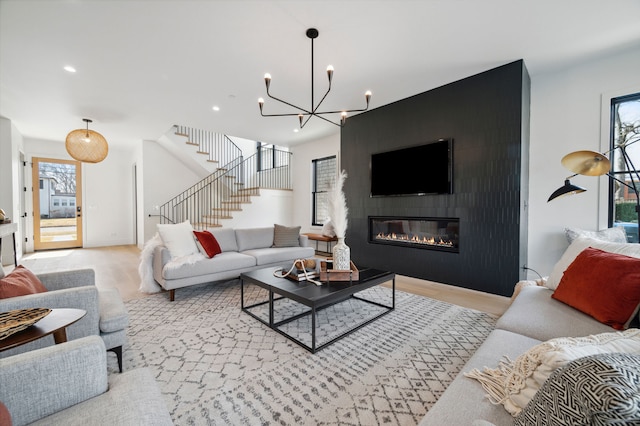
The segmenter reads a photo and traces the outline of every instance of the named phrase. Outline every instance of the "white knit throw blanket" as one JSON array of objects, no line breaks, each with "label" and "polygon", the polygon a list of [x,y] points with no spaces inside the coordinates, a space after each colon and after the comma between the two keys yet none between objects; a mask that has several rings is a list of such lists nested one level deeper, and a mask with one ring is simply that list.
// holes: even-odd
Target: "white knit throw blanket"
[{"label": "white knit throw blanket", "polygon": [[579,357],[601,353],[617,352],[632,353],[640,353],[640,329],[630,329],[623,332],[612,332],[582,337],[565,337],[555,338],[539,344],[535,346],[514,360],[504,356],[497,368],[485,367],[482,371],[477,368],[463,374],[479,381],[488,395],[489,400],[494,404],[503,404],[506,410],[515,416],[523,409],[539,388],[555,369],[562,367],[572,360]]},{"label": "white knit throw blanket", "polygon": [[[156,247],[163,245],[163,242],[158,232],[153,237],[144,244],[141,254],[138,270],[141,281],[139,287],[139,291],[145,293],[156,293],[162,290],[161,286],[156,282],[153,276],[153,254]],[[164,267],[166,269],[175,269],[187,264],[192,264],[205,258],[200,252],[195,254],[171,259]]]}]

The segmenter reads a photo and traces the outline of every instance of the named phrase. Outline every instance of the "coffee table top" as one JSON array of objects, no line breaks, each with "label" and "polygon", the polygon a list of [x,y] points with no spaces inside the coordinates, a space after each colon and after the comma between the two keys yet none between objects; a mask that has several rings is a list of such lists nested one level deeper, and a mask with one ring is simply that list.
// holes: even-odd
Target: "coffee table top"
[{"label": "coffee table top", "polygon": [[359,269],[359,281],[330,281],[319,286],[307,281],[296,282],[286,278],[275,277],[273,272],[281,268],[271,267],[241,274],[241,279],[247,281],[308,306],[316,307],[326,305],[374,286],[394,279],[396,273],[369,268]]},{"label": "coffee table top", "polygon": [[4,339],[0,340],[0,352],[6,350],[25,344],[51,334],[72,324],[79,320],[86,315],[86,311],[81,309],[68,309],[52,309],[48,315],[26,329],[11,335]]}]

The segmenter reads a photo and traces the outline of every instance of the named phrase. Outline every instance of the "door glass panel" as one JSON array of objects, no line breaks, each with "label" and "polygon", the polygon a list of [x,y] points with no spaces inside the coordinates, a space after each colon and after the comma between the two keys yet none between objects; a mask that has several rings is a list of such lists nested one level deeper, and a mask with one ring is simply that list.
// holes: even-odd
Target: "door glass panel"
[{"label": "door glass panel", "polygon": [[80,192],[79,163],[65,160],[34,159],[34,179],[37,171],[38,184],[33,186],[39,190],[34,191],[34,222],[35,234],[34,249],[81,247],[82,243],[81,230],[81,211],[79,199]]}]

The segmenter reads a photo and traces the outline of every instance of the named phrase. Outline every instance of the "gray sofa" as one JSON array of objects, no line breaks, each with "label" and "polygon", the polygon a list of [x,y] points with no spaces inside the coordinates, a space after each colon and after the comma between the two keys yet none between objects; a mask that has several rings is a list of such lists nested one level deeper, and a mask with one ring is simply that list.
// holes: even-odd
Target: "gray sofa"
[{"label": "gray sofa", "polygon": [[28,424],[41,425],[109,425],[132,426],[147,425],[160,426],[173,424],[157,384],[150,371],[144,368],[131,370],[108,378],[105,345],[98,336],[90,336],[57,345],[6,358],[0,360],[0,400],[6,405],[15,426]]},{"label": "gray sofa", "polygon": [[[99,335],[103,340],[106,348],[116,354],[119,366],[122,372],[122,348],[126,341],[126,328],[129,322],[128,312],[116,288],[98,289],[95,285],[95,272],[91,269],[82,269],[48,273],[35,274],[48,290],[47,292],[8,298],[0,300],[0,312],[22,309],[42,307],[47,308],[74,308],[86,310],[86,314],[83,318],[66,328],[67,339],[72,340],[92,335]],[[24,345],[0,353],[0,358],[6,357],[53,345],[54,341],[53,336],[49,335]]]},{"label": "gray sofa", "polygon": [[308,238],[304,235],[298,235],[298,246],[284,247],[274,247],[274,227],[238,229],[226,228],[213,228],[207,229],[213,234],[220,246],[222,252],[212,258],[203,258],[193,263],[172,264],[170,252],[164,245],[156,246],[153,255],[153,276],[156,282],[164,289],[169,291],[169,297],[172,302],[175,298],[175,290],[188,286],[231,279],[239,277],[241,273],[263,268],[275,266],[281,266],[296,259],[313,257],[315,253],[313,247],[307,247]]},{"label": "gray sofa", "polygon": [[420,426],[435,425],[513,425],[514,419],[502,405],[494,405],[485,397],[486,393],[478,381],[464,376],[462,373],[486,367],[496,367],[504,355],[514,359],[532,347],[546,340],[558,337],[577,337],[615,331],[610,327],[571,307],[551,298],[553,291],[545,287],[536,285],[532,282],[528,282],[529,286],[524,286],[511,305],[498,321],[495,328],[432,408],[428,412],[421,422]]}]

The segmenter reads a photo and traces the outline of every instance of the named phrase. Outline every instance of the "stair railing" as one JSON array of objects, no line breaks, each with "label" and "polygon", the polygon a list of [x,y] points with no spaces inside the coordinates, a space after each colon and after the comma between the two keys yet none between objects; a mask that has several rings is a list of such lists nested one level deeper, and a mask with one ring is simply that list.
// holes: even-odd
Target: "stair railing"
[{"label": "stair railing", "polygon": [[261,155],[257,153],[244,160],[240,157],[227,164],[212,174],[160,206],[160,223],[177,223],[189,220],[195,229],[220,226],[223,219],[231,219],[233,212],[241,210],[242,204],[249,203],[252,195],[258,195],[260,189],[277,189],[292,190],[291,165],[292,153],[273,148],[261,149]]},{"label": "stair railing", "polygon": [[198,152],[208,154],[207,160],[211,162],[216,162],[219,164],[227,164],[231,162],[242,155],[242,151],[227,135],[219,133],[178,125],[174,125],[176,134],[187,137],[187,143],[193,144],[198,146]]}]

